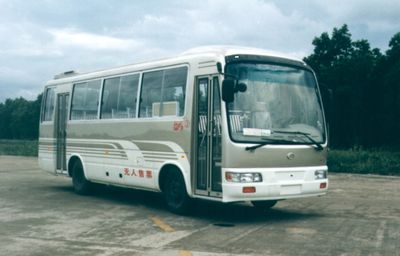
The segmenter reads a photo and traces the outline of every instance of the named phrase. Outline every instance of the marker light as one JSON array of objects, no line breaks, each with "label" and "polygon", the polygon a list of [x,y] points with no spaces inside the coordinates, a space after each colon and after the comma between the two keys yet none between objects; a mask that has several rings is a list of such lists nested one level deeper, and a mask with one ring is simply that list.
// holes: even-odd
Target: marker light
[{"label": "marker light", "polygon": [[314,173],[316,181],[317,180],[322,179],[326,179],[327,177],[327,171],[325,170],[316,170]]},{"label": "marker light", "polygon": [[230,182],[247,183],[258,182],[262,182],[262,177],[260,173],[241,173],[227,172],[226,171],[225,176],[226,181]]},{"label": "marker light", "polygon": [[254,187],[243,187],[242,190],[243,193],[255,193],[256,192],[256,188]]}]

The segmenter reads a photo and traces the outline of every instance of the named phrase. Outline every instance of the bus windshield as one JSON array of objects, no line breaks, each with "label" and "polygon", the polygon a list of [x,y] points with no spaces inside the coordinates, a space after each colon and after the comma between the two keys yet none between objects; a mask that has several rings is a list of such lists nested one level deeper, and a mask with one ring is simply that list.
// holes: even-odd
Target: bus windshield
[{"label": "bus windshield", "polygon": [[310,71],[303,69],[291,67],[259,63],[232,63],[227,65],[226,73],[238,77],[237,83],[244,83],[246,86],[246,91],[235,93],[234,101],[227,104],[227,109],[231,139],[236,142],[279,144],[312,144],[309,138],[318,143],[323,143],[325,140],[325,128],[321,102],[319,96],[316,82],[314,76]]}]

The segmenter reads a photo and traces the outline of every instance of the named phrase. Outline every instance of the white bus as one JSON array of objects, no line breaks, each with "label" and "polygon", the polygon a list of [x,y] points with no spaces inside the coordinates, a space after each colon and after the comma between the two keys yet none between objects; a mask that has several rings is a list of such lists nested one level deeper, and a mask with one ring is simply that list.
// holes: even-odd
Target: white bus
[{"label": "white bus", "polygon": [[45,85],[41,114],[39,144],[39,166],[52,174],[71,176],[74,189],[79,195],[89,193],[93,183],[97,183],[162,192],[169,210],[178,213],[186,213],[193,198],[198,198],[224,202],[251,201],[254,206],[263,209],[273,207],[278,200],[324,195],[328,189],[327,168],[327,136],[321,99],[314,72],[303,61],[256,48],[222,47],[203,47],[190,50],[176,57],[82,74],[71,71],[56,76]]}]

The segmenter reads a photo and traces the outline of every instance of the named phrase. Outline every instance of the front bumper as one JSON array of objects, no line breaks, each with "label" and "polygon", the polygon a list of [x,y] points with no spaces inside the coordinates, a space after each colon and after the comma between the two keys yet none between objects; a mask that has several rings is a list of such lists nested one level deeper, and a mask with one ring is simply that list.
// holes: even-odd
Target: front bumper
[{"label": "front bumper", "polygon": [[[223,168],[223,180],[222,184],[223,190],[223,202],[247,201],[264,200],[278,200],[323,195],[327,192],[328,186],[328,179],[320,179],[316,180],[314,174],[316,170],[327,170],[327,166],[319,166],[315,167],[278,168]],[[263,180],[262,182],[247,183],[241,183],[227,182],[225,179],[225,172],[241,172],[245,173],[252,172],[256,172],[261,173]],[[243,187],[255,187],[255,192],[251,193],[243,193]],[[325,186],[321,186],[321,183],[325,183]]]}]

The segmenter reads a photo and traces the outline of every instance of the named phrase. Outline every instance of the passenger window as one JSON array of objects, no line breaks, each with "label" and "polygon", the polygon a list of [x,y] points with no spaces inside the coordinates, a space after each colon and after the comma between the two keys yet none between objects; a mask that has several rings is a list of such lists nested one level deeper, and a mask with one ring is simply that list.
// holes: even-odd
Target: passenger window
[{"label": "passenger window", "polygon": [[143,73],[143,78],[141,95],[140,112],[139,117],[150,117],[158,115],[160,111],[161,96],[161,92],[163,77],[163,71],[157,71],[153,72]]},{"label": "passenger window", "polygon": [[52,121],[55,104],[55,93],[54,88],[48,88],[46,91],[45,98],[45,102],[43,114],[42,121]]},{"label": "passenger window", "polygon": [[184,112],[185,94],[187,74],[187,67],[180,67],[171,69],[144,73],[143,78],[141,94],[140,112],[139,116],[142,117],[180,116],[182,116]]},{"label": "passenger window", "polygon": [[136,100],[139,77],[139,75],[131,75],[127,76],[107,79],[106,78],[104,86],[102,102],[101,111],[101,118],[103,119],[132,118],[136,117]]},{"label": "passenger window", "polygon": [[186,67],[171,69],[165,71],[165,78],[163,94],[163,115],[170,115],[171,111],[169,109],[175,105],[173,104],[177,104],[176,108],[177,110],[175,115],[182,116],[184,113],[185,93],[187,74],[187,70]]},{"label": "passenger window", "polygon": [[101,83],[101,79],[92,81],[75,84],[74,87],[72,99],[71,114],[71,120],[90,120],[97,119],[99,98]]}]

